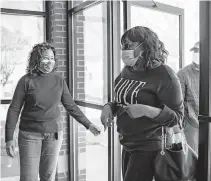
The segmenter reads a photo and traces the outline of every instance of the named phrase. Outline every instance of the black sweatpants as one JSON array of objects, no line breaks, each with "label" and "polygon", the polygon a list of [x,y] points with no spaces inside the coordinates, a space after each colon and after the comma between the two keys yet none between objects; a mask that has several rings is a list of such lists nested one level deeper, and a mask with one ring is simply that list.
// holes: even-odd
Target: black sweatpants
[{"label": "black sweatpants", "polygon": [[156,157],[158,153],[158,151],[138,151],[128,152],[123,149],[122,152],[122,167],[123,181],[151,181],[153,180],[154,172],[154,162]]}]

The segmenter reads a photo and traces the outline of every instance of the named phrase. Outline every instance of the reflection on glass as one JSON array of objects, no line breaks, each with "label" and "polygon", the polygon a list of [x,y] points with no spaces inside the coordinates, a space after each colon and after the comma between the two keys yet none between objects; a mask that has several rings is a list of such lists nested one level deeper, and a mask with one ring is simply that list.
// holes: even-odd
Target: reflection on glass
[{"label": "reflection on glass", "polygon": [[31,1],[21,0],[16,1],[12,0],[4,0],[2,1],[1,2],[1,8],[16,9],[25,10],[40,11],[44,11],[44,1],[42,0]]},{"label": "reflection on glass", "polygon": [[0,179],[2,181],[19,181],[19,174],[20,176],[19,169],[19,161],[18,142],[18,134],[19,128],[18,130],[19,123],[17,124],[16,129],[14,135],[15,145],[16,157],[13,159],[8,156],[7,156],[5,148],[5,124],[6,116],[9,105],[0,105],[0,130],[1,128],[0,134],[1,138],[0,143],[1,163],[1,172]]},{"label": "reflection on glass", "polygon": [[9,15],[1,14],[1,25],[0,29],[1,35],[1,51],[0,74],[0,99],[11,99],[18,80],[25,74],[26,67],[28,56],[34,44],[42,42],[44,39],[44,18],[25,16]]},{"label": "reflection on glass", "polygon": [[74,92],[76,93],[74,99],[81,100],[99,104],[103,104],[107,102],[107,48],[107,23],[105,7],[106,3],[102,3],[78,13],[74,17],[74,27],[75,29],[73,37],[74,37],[74,72],[75,88]]},{"label": "reflection on glass", "polygon": [[[167,64],[176,71],[180,70],[179,69],[179,16],[166,13],[149,9],[141,7],[133,6],[131,8],[131,27],[138,26],[145,26],[153,30],[158,36],[160,40],[164,43],[165,47],[169,53],[168,59],[167,60]],[[142,17],[149,17],[147,18],[140,18]]]},{"label": "reflection on glass", "polygon": [[[100,118],[101,111],[89,108],[81,107],[80,108],[88,118],[91,122],[98,126],[101,130],[101,134],[97,136],[95,136],[89,131],[85,129],[84,128],[81,124],[77,123],[76,122],[77,135],[75,136],[77,140],[76,144],[77,146],[76,150],[78,150],[78,168],[79,178],[83,178],[84,181],[108,181],[108,138],[108,131],[104,132],[104,129],[101,123]],[[85,173],[83,174],[80,173]]]}]

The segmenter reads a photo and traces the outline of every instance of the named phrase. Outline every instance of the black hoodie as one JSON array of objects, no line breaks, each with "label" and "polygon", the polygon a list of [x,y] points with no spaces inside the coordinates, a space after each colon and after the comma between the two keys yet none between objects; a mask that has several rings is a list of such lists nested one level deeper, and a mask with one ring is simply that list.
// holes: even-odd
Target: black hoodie
[{"label": "black hoodie", "polygon": [[[177,76],[173,70],[167,65],[162,64],[156,68],[145,71],[135,71],[130,67],[126,66],[122,71],[120,75],[116,78],[115,83],[115,106],[116,104],[118,109],[117,116],[117,130],[119,133],[120,142],[127,151],[138,150],[143,150],[148,151],[159,150],[161,147],[161,126],[173,126],[182,121],[184,113],[183,101],[181,87],[179,80]],[[126,112],[122,114],[118,114],[125,105],[129,105],[133,104],[143,104],[163,109],[157,117],[153,119],[144,116],[139,118],[132,119]]]}]

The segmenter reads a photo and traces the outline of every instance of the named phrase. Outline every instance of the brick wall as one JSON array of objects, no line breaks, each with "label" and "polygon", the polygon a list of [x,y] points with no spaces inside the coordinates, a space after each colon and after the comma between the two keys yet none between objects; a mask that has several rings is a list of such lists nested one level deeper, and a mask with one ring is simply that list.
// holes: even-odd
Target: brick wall
[{"label": "brick wall", "polygon": [[[50,33],[51,41],[55,47],[57,52],[58,62],[58,71],[60,75],[66,79],[68,74],[67,63],[67,30],[66,24],[67,20],[67,3],[64,1],[50,1]],[[74,87],[75,99],[81,100],[85,100],[85,92],[84,88],[85,80],[85,73],[84,50],[84,26],[83,28],[84,19],[83,12],[81,12],[76,15],[74,27],[76,27],[76,32],[74,38],[75,45],[74,56],[74,60],[76,60],[74,63]],[[79,164],[76,164],[77,168],[73,168],[77,170],[77,181],[86,181],[86,162],[85,164],[86,157],[86,129],[82,125],[78,123],[74,120],[75,124],[76,134],[76,138],[75,142],[76,148],[76,162]],[[61,181],[65,181],[69,180],[68,169],[68,161],[69,157],[68,153],[69,131],[67,119],[68,117],[67,113],[61,105],[62,113],[62,119],[64,134],[62,147],[60,153],[56,178],[56,180]],[[74,7],[84,1],[74,1],[73,3]]]},{"label": "brick wall", "polygon": [[[75,50],[74,54],[75,56],[74,69],[75,83],[74,88],[75,98],[79,100],[85,100],[85,69],[84,48],[84,21],[85,19],[83,15],[83,10],[75,15],[74,22],[74,27],[76,27],[76,31],[74,34]],[[85,181],[86,179],[86,129],[82,125],[77,123],[76,125],[77,133],[78,137],[76,145],[77,145],[77,151],[78,159],[77,157],[78,165],[78,171],[77,173],[78,181]],[[80,3],[80,1],[78,1],[74,3],[75,5]],[[83,108],[81,108],[82,110],[83,112]]]},{"label": "brick wall", "polygon": [[[75,56],[74,61],[75,59],[74,66],[74,72],[75,82],[74,89],[75,97],[76,99],[84,101],[85,99],[85,69],[84,48],[84,24],[85,18],[83,14],[83,10],[74,16],[74,24],[75,30],[74,37],[75,47],[74,54]],[[78,164],[77,179],[79,181],[85,181],[86,179],[86,129],[80,124],[76,123],[77,134],[78,138],[76,141],[77,149],[77,160]],[[72,6],[76,6],[84,1],[74,1]],[[81,107],[82,111],[84,111],[85,110]]]},{"label": "brick wall", "polygon": [[[61,76],[67,80],[67,29],[66,24],[67,26],[67,13],[66,9],[67,5],[67,2],[63,1],[51,1],[50,4],[50,36],[50,40],[53,44],[56,49],[58,61],[58,69],[57,71],[60,75]],[[67,181],[69,176],[68,173],[68,157],[69,159],[68,153],[69,131],[67,119],[68,117],[67,113],[63,106],[61,105],[60,107],[62,111],[62,121],[64,134],[63,137],[63,141],[59,156],[58,167],[56,176],[56,180],[61,181]]]}]

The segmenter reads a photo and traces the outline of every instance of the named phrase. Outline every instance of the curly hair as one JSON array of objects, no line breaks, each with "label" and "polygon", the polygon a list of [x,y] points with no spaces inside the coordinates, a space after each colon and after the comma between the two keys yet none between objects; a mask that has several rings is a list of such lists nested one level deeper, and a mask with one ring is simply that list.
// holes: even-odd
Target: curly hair
[{"label": "curly hair", "polygon": [[38,67],[40,60],[42,56],[42,53],[47,50],[50,49],[52,50],[55,58],[55,65],[53,71],[55,71],[56,70],[58,66],[57,64],[56,51],[54,47],[49,43],[47,42],[42,42],[44,43],[35,44],[32,49],[30,53],[29,52],[28,64],[26,70],[27,73],[31,75],[35,75],[39,72]]},{"label": "curly hair", "polygon": [[159,39],[156,33],[149,29],[149,28],[141,26],[137,26],[130,29],[123,34],[121,39],[121,43],[122,45],[126,44],[126,41],[127,39],[132,42],[139,42],[144,44],[142,44],[144,52],[143,53],[143,57],[145,61],[144,68],[147,69],[148,69],[150,65],[151,65],[153,60],[156,60],[161,62],[164,63],[166,62],[168,54],[169,54],[167,50],[166,50],[163,42],[159,40]]}]

